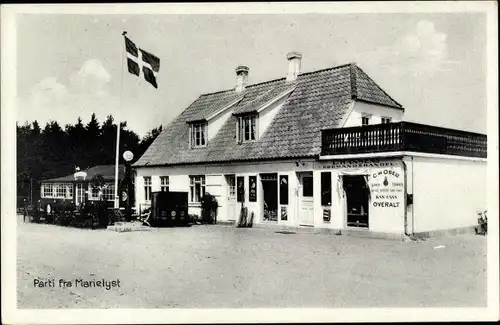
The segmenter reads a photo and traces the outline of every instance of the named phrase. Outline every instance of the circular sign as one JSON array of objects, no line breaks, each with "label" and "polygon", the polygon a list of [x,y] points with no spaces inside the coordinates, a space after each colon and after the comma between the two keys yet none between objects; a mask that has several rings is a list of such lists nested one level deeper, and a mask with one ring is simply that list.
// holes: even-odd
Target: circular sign
[{"label": "circular sign", "polygon": [[123,191],[122,194],[122,201],[125,201],[123,202],[127,201],[128,195],[126,191]]},{"label": "circular sign", "polygon": [[132,160],[134,157],[133,153],[130,151],[126,151],[123,153],[123,157],[127,162]]}]

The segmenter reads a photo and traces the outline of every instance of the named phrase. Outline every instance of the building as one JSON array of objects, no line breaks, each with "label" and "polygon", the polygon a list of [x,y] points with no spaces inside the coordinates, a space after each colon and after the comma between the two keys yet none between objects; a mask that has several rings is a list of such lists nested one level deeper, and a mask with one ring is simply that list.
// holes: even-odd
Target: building
[{"label": "building", "polygon": [[[112,206],[115,198],[115,165],[98,165],[88,169],[58,178],[54,178],[41,181],[41,190],[40,194],[42,206],[52,203],[67,204],[78,206],[83,203],[89,201],[97,201],[99,198],[99,189],[92,185],[92,180],[98,175],[102,175],[105,184],[102,189],[102,198]],[[125,166],[119,165],[119,182],[123,179],[125,172]]]},{"label": "building", "polygon": [[236,88],[202,95],[169,124],[135,164],[136,208],[140,210],[150,205],[151,192],[165,190],[189,192],[190,213],[200,215],[200,198],[206,191],[216,196],[219,203],[218,221],[236,221],[243,203],[254,216],[254,225],[302,226],[400,236],[455,229],[469,229],[477,222],[476,210],[486,208],[486,137],[480,134],[403,122],[404,108],[354,63],[301,74],[301,55],[293,51],[287,55],[288,69],[286,77],[248,86],[249,68],[242,65],[236,68]]}]

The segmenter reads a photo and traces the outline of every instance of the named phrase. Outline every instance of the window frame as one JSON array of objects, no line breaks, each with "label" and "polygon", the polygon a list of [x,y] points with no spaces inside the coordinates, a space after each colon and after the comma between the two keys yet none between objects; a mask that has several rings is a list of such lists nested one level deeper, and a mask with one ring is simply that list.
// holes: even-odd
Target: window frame
[{"label": "window frame", "polygon": [[237,134],[236,138],[238,143],[250,142],[254,142],[258,140],[258,114],[249,114],[247,115],[238,116],[237,121],[236,129]]},{"label": "window frame", "polygon": [[160,191],[165,192],[169,192],[169,188],[170,186],[169,181],[169,177],[168,175],[166,176],[160,176]]},{"label": "window frame", "polygon": [[115,191],[115,187],[114,183],[107,183],[103,186],[102,191],[102,197],[104,201],[114,201]]},{"label": "window frame", "polygon": [[[206,176],[204,175],[189,175],[189,203],[199,204],[201,201],[206,192]],[[197,188],[199,188],[199,198],[197,195]]]},{"label": "window frame", "polygon": [[189,143],[191,148],[202,148],[207,146],[208,140],[208,123],[206,122],[198,122],[194,123],[191,123],[189,129]]},{"label": "window frame", "polygon": [[[371,114],[362,113],[361,118],[361,125],[364,126],[370,125],[370,121],[372,116],[371,115]],[[364,123],[366,120],[366,124]]]},{"label": "window frame", "polygon": [[388,124],[392,122],[392,117],[382,116],[381,119],[381,124]]},{"label": "window frame", "polygon": [[150,176],[144,176],[143,178],[143,182],[144,194],[145,202],[149,202],[151,201],[152,183],[152,177]]}]

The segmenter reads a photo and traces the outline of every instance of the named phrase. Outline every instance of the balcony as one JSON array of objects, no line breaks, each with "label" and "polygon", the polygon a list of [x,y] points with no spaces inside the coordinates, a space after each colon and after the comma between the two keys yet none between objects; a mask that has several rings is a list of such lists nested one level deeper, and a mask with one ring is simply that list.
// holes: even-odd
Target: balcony
[{"label": "balcony", "polygon": [[321,156],[334,155],[389,152],[404,151],[483,158],[487,158],[487,135],[408,122],[394,123],[322,130]]}]

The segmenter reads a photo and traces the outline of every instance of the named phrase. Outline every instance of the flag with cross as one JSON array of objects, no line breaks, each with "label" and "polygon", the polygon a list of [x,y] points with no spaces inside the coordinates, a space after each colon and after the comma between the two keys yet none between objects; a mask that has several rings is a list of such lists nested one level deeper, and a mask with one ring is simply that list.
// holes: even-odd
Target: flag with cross
[{"label": "flag with cross", "polygon": [[127,58],[128,71],[133,74],[139,77],[143,76],[146,81],[150,83],[153,87],[158,88],[157,82],[157,78],[159,70],[160,64],[160,59],[154,55],[138,47],[126,36],[126,32],[122,32],[125,39],[125,42]]}]

